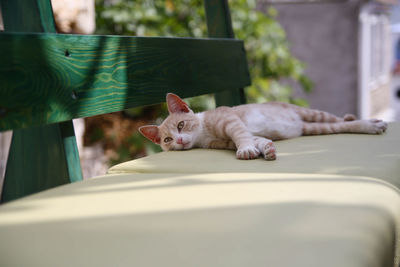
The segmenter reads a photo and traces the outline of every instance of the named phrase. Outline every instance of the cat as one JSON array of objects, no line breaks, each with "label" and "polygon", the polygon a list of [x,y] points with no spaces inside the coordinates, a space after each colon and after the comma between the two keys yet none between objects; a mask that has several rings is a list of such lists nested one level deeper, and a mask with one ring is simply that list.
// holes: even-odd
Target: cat
[{"label": "cat", "polygon": [[304,135],[317,135],[343,133],[381,134],[387,130],[387,123],[377,119],[365,120],[356,120],[356,116],[348,114],[341,118],[323,111],[305,108],[290,104],[277,102],[270,102],[262,104],[248,104],[231,107],[219,107],[215,109],[195,114],[184,101],[175,94],[168,93],[166,98],[169,115],[160,126],[150,125],[140,127],[139,131],[147,138],[153,142],[160,145],[164,151],[173,150],[184,150],[195,148],[229,149],[236,150],[236,158],[245,160],[256,158],[261,155],[267,160],[276,160],[276,151],[273,141],[298,137]]}]

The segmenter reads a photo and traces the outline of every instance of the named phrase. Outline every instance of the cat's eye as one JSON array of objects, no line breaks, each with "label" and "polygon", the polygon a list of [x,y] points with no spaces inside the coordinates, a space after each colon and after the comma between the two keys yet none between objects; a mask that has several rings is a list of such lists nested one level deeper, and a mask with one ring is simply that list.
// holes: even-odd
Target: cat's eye
[{"label": "cat's eye", "polygon": [[179,122],[177,127],[180,132],[181,128],[182,130],[184,126],[184,121],[180,121],[182,122]]},{"label": "cat's eye", "polygon": [[167,143],[172,141],[173,139],[171,137],[167,137],[164,139],[164,143]]}]

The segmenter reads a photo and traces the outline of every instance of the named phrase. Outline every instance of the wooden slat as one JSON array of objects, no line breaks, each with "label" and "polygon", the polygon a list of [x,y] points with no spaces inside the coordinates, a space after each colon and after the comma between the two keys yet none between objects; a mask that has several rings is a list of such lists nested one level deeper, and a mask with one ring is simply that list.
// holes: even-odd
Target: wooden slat
[{"label": "wooden slat", "polygon": [[50,123],[122,110],[127,108],[155,103],[164,101],[166,92],[173,92],[185,97],[240,88],[250,83],[242,41],[223,39],[152,38],[138,37],[68,35],[52,34],[34,34],[4,33],[0,36],[0,117],[0,130]]},{"label": "wooden slat", "polygon": [[[228,2],[227,0],[204,0],[204,2],[207,20],[208,35],[209,37],[228,38],[235,38],[231,20],[230,12]],[[217,106],[233,106],[246,103],[246,102],[243,88],[237,88],[233,90],[228,90],[221,92],[216,92],[215,97]],[[247,61],[243,63],[247,71]],[[245,51],[243,47],[243,54]]]},{"label": "wooden slat", "polygon": [[229,7],[227,0],[204,0],[204,4],[206,12],[207,23],[208,35],[210,37],[215,37],[234,38],[234,34],[231,19]]},{"label": "wooden slat", "polygon": [[22,0],[0,0],[1,12],[2,12],[4,27],[6,31],[19,32],[55,32],[55,24],[54,19],[52,14],[52,10],[50,0],[28,0],[30,1]]},{"label": "wooden slat", "polygon": [[75,169],[79,172],[78,176],[70,176],[68,172],[69,168],[64,151],[64,145],[59,126],[57,123],[51,125],[47,125],[25,129],[20,129],[13,132],[12,143],[8,157],[3,190],[1,198],[2,203],[51,188],[57,186],[81,179],[81,172],[80,167]]},{"label": "wooden slat", "polygon": [[[8,158],[4,182],[2,190],[1,202],[5,202],[60,185],[68,183],[82,180],[82,175],[77,146],[72,121],[69,120],[64,122],[25,129],[20,129],[14,130]],[[29,31],[44,32],[51,32],[55,33],[55,29],[50,0],[15,0],[11,1],[5,0],[0,0],[1,11],[4,16],[4,25],[6,31],[10,31],[25,32]],[[0,109],[0,121],[2,120],[1,114],[5,115],[6,109]],[[0,93],[5,88],[0,88]],[[19,101],[17,97],[13,100]]]}]

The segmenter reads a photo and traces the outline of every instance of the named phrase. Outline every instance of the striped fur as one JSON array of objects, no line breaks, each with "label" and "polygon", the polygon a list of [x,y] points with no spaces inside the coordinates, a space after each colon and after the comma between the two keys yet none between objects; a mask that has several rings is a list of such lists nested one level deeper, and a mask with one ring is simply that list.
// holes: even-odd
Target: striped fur
[{"label": "striped fur", "polygon": [[200,113],[194,113],[183,100],[173,94],[167,94],[167,103],[170,114],[160,126],[151,125],[142,127],[138,130],[146,137],[161,146],[163,150],[184,150],[196,147],[205,148],[236,150],[237,159],[253,159],[261,155],[268,160],[276,160],[276,151],[272,141],[293,138],[303,135],[315,135],[345,133],[382,134],[387,128],[387,123],[379,120],[356,120],[355,115],[346,115],[342,118],[336,116],[323,111],[315,110],[284,103],[272,102],[261,104],[250,104],[233,107],[221,107]]}]

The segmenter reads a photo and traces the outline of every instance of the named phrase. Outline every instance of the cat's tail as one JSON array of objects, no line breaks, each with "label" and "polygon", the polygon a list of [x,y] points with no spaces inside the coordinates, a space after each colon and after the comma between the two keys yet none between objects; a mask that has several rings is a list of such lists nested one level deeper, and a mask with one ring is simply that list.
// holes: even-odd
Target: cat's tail
[{"label": "cat's tail", "polygon": [[296,111],[300,116],[303,121],[308,122],[318,122],[323,123],[328,122],[330,123],[348,121],[352,121],[356,120],[356,116],[351,114],[346,114],[343,118],[339,117],[327,112],[318,110],[300,107],[297,107]]},{"label": "cat's tail", "polygon": [[311,123],[307,122],[303,123],[303,130],[302,128],[303,135],[321,135],[325,134],[346,133],[354,133],[377,134],[381,134],[387,130],[388,124],[380,120],[372,119],[370,120],[356,120],[348,122],[326,123]]}]

